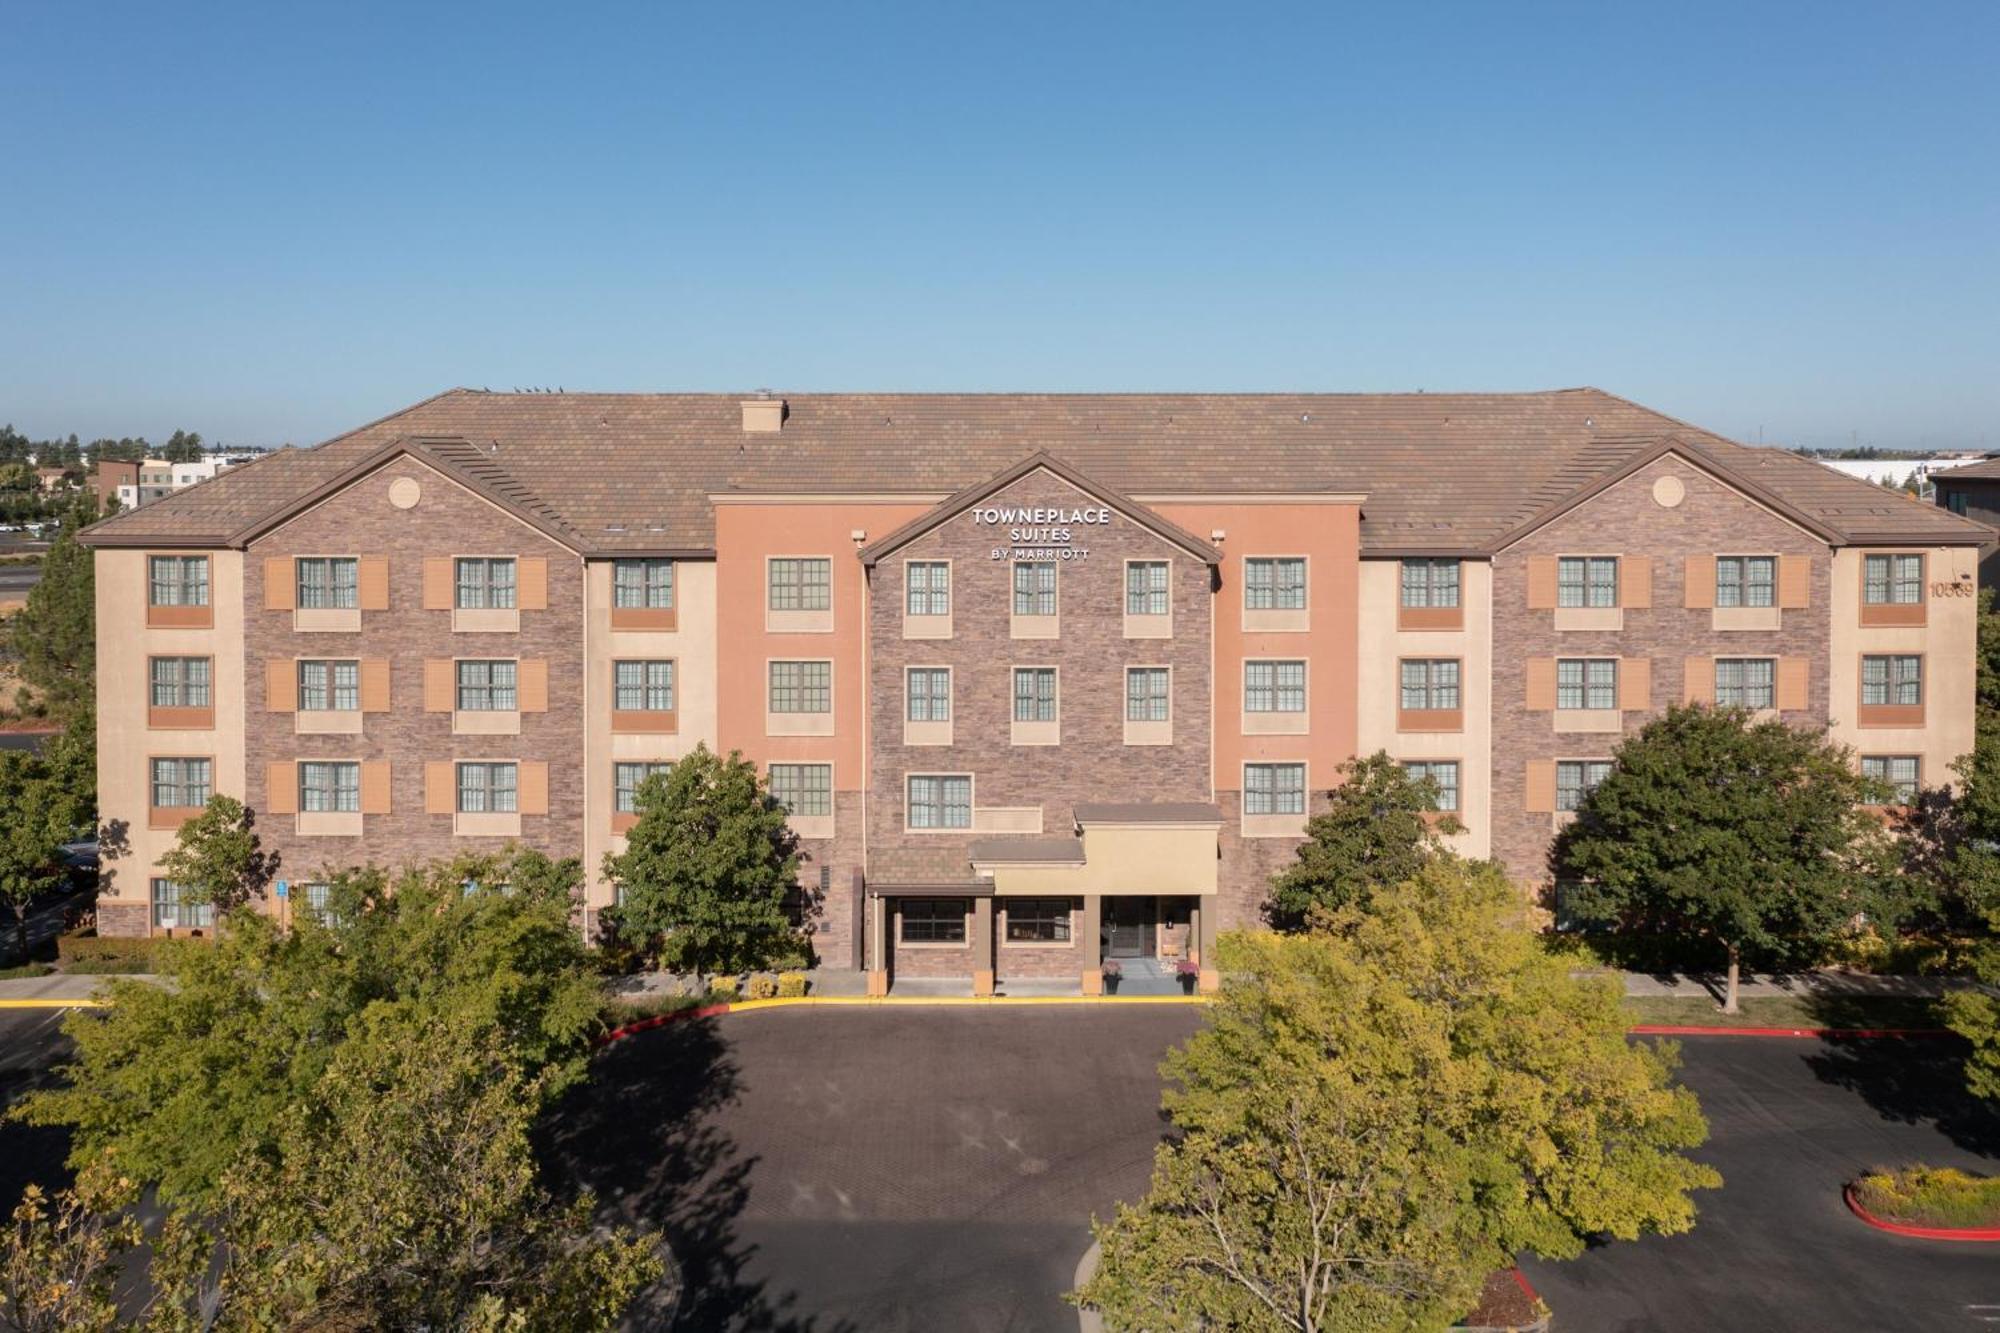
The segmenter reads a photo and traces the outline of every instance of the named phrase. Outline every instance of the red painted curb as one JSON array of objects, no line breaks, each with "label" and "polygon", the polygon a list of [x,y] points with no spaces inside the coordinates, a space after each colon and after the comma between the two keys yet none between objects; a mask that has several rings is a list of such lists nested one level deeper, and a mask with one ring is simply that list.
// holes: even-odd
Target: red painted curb
[{"label": "red painted curb", "polygon": [[2000,1242],[2000,1228],[1938,1228],[1914,1226],[1890,1221],[1873,1215],[1858,1200],[1852,1187],[1848,1186],[1843,1188],[1843,1196],[1850,1210],[1866,1224],[1883,1231],[1908,1237],[1933,1240],[1969,1242]]},{"label": "red painted curb", "polygon": [[1514,1267],[1512,1271],[1512,1275],[1524,1294],[1532,1301],[1540,1302],[1541,1298],[1536,1290],[1518,1267]]},{"label": "red painted curb", "polygon": [[1635,1025],[1627,1029],[1628,1033],[1640,1035],[1687,1036],[1739,1036],[1801,1038],[1941,1038],[1956,1035],[1948,1029],[1837,1028],[1729,1027],[1694,1025]]},{"label": "red painted curb", "polygon": [[723,1003],[652,1016],[612,1029],[596,1040],[594,1046],[601,1047],[638,1033],[655,1029],[673,1022],[724,1015],[732,1009],[729,1004]]}]

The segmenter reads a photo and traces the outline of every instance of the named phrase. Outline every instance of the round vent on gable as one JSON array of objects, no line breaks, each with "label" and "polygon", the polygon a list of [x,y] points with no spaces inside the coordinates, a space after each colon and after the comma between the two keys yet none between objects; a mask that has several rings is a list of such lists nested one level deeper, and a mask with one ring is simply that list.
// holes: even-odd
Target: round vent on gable
[{"label": "round vent on gable", "polygon": [[1677,476],[1662,476],[1655,480],[1652,489],[1652,497],[1657,504],[1666,508],[1675,508],[1683,502],[1686,492],[1684,483]]},{"label": "round vent on gable", "polygon": [[396,478],[391,482],[388,492],[390,503],[396,508],[406,510],[414,508],[421,500],[421,486],[417,479],[406,476]]}]

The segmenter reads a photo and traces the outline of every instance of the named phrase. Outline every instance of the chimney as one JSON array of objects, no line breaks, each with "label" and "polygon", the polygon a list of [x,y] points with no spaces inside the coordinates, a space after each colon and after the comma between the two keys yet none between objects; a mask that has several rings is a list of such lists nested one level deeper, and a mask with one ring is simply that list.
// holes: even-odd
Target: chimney
[{"label": "chimney", "polygon": [[761,398],[740,401],[742,416],[742,428],[745,433],[777,433],[781,431],[787,405],[783,398]]}]

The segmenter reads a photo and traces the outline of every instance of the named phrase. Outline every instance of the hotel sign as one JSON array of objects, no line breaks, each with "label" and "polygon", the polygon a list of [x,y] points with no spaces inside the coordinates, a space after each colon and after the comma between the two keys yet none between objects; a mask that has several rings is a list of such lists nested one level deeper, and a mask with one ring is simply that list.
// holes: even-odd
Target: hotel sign
[{"label": "hotel sign", "polygon": [[976,528],[1005,528],[1005,544],[991,547],[992,560],[1073,560],[1088,557],[1089,546],[1077,544],[1078,531],[1109,525],[1113,511],[1108,507],[1087,507],[1082,508],[1001,506],[974,508],[971,512]]}]

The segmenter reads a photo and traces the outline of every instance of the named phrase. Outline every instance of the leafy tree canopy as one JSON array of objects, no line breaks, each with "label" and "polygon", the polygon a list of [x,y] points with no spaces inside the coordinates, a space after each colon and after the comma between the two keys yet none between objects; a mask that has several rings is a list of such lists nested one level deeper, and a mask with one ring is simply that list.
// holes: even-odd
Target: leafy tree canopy
[{"label": "leafy tree canopy", "polygon": [[212,904],[225,912],[263,895],[276,867],[274,858],[262,851],[251,809],[232,797],[218,794],[211,796],[202,813],[182,823],[173,846],[160,857],[160,866],[168,878],[180,886],[184,901],[193,904]]},{"label": "leafy tree canopy", "polygon": [[16,956],[25,960],[28,950],[27,909],[36,898],[61,888],[68,879],[60,849],[91,816],[87,793],[76,790],[77,744],[52,742],[50,752],[0,750],[0,898],[14,910]]},{"label": "leafy tree canopy", "polygon": [[95,698],[95,615],[92,553],[76,541],[76,529],[95,515],[95,501],[87,497],[67,512],[61,531],[44,557],[41,580],[30,590],[24,608],[7,622],[6,650],[26,684],[46,703],[52,715],[63,722],[89,709]]},{"label": "leafy tree canopy", "polygon": [[1373,890],[1408,880],[1437,859],[1450,855],[1443,836],[1464,829],[1453,816],[1434,814],[1439,793],[1431,778],[1413,779],[1399,762],[1380,752],[1342,765],[1326,810],[1310,819],[1296,862],[1276,877],[1267,913],[1275,927],[1296,930],[1304,925],[1314,910],[1331,910],[1364,902]]}]

